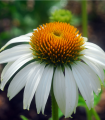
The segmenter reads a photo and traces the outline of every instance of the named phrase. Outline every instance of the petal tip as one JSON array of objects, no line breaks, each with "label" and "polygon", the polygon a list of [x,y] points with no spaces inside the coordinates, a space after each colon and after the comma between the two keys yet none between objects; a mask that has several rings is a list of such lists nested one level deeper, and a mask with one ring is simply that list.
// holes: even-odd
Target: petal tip
[{"label": "petal tip", "polygon": [[24,111],[26,108],[24,104],[23,107]]},{"label": "petal tip", "polygon": [[11,100],[10,96],[9,98],[9,102]]},{"label": "petal tip", "polygon": [[0,50],[0,52],[4,50],[6,47],[7,46],[3,46]]},{"label": "petal tip", "polygon": [[4,91],[4,87],[0,86],[0,88],[3,92]]}]

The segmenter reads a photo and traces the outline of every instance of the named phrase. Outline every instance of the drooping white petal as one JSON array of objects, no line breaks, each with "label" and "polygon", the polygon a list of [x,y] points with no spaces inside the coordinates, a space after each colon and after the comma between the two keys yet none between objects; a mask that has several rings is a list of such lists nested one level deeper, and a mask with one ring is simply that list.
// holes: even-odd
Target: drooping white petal
[{"label": "drooping white petal", "polygon": [[37,30],[38,29],[33,29],[33,31]]},{"label": "drooping white petal", "polygon": [[[23,107],[24,109],[27,109],[28,99],[30,98],[27,96],[31,94],[28,94],[29,91],[27,90],[30,89],[29,85],[31,85],[32,82],[33,82],[34,78],[35,77],[36,73],[40,66],[40,64],[36,64],[33,70],[32,70],[31,75],[27,80],[27,83],[26,84],[28,86],[27,89],[25,85],[25,90],[24,90]],[[29,82],[29,85],[28,85],[28,82]],[[28,94],[28,95],[27,94]]]},{"label": "drooping white petal", "polygon": [[83,75],[84,71],[79,67],[77,66],[79,65],[73,64],[72,67],[73,74],[78,87],[83,97],[86,102],[87,105],[90,110],[93,105],[93,98],[94,100],[93,93],[91,83],[88,79],[88,78],[84,73]]},{"label": "drooping white petal", "polygon": [[65,118],[70,117],[73,112],[75,109],[75,104],[77,103],[76,99],[77,97],[76,96],[78,95],[76,83],[75,82],[74,77],[70,68],[69,67],[65,67],[65,87],[66,101],[65,116]]},{"label": "drooping white petal", "polygon": [[40,112],[42,108],[42,112],[44,115],[44,109],[47,101],[51,86],[51,83],[53,75],[53,67],[52,66],[48,66],[45,68],[40,81],[37,89],[36,92],[35,96],[36,102],[37,113],[41,113]]},{"label": "drooping white petal", "polygon": [[105,68],[105,62],[102,62],[104,61],[100,59],[102,58],[98,58],[101,60],[99,60],[95,58],[84,55],[85,58],[89,59],[89,60],[97,63],[103,66],[104,70]]},{"label": "drooping white petal", "polygon": [[27,36],[28,37],[32,36],[33,32],[29,32],[31,33],[28,33],[24,35],[21,36]]},{"label": "drooping white petal", "polygon": [[13,43],[24,42],[29,42],[30,40],[29,34],[28,36],[26,33],[26,36],[24,35],[17,37],[12,39],[3,46],[0,50],[0,52],[4,49],[9,45]]},{"label": "drooping white petal", "polygon": [[78,88],[76,87],[77,94],[76,95],[76,101],[74,109],[74,114],[76,112],[76,108],[78,104]]},{"label": "drooping white petal", "polygon": [[[101,90],[101,87],[100,82],[97,75],[96,74],[90,67],[85,64],[81,62],[77,62],[78,66],[79,67],[84,71],[83,75],[84,73],[87,77],[88,75],[88,80],[90,80],[92,87],[95,93],[98,95]],[[82,71],[81,70],[81,72],[82,72]]]},{"label": "drooping white petal", "polygon": [[87,49],[86,49],[82,51],[81,50],[81,54],[84,54],[84,57],[88,58],[97,62],[100,64],[105,66],[105,54],[102,52],[95,51]]},{"label": "drooping white petal", "polygon": [[44,115],[44,111],[45,107],[48,97],[50,91],[52,78],[53,76],[53,68],[50,73],[49,80],[47,84],[46,90],[45,93],[44,99],[42,107],[42,112]]},{"label": "drooping white petal", "polygon": [[84,50],[80,52],[83,54],[94,58],[101,57],[101,59],[105,60],[104,56],[105,58],[105,54],[102,52],[88,49],[84,49]]},{"label": "drooping white petal", "polygon": [[25,87],[24,94],[24,100],[23,101],[24,105],[24,109],[29,109],[31,101],[34,95],[38,85],[42,76],[42,74],[44,70],[45,65],[43,64],[39,64],[39,66],[35,67],[35,69],[30,78],[27,82]]},{"label": "drooping white petal", "polygon": [[1,74],[1,82],[2,80],[2,79],[5,74],[9,68],[13,63],[14,62],[9,62],[4,68]]},{"label": "drooping white petal", "polygon": [[27,80],[30,76],[32,72],[33,71],[35,66],[35,62],[34,62],[32,63],[31,63],[26,66],[21,70],[17,73],[11,82],[8,89],[8,94],[9,100],[13,98],[16,94],[18,94],[25,85]]},{"label": "drooping white petal", "polygon": [[104,72],[102,68],[99,64],[94,61],[94,62],[89,60],[89,59],[83,56],[81,58],[84,62],[88,64],[91,69],[99,76],[103,83],[104,79]]},{"label": "drooping white petal", "polygon": [[61,69],[62,68],[57,67],[54,74],[53,87],[54,95],[57,103],[59,107],[63,114],[65,114],[65,98],[66,100],[65,95],[65,80],[64,75]]},{"label": "drooping white petal", "polygon": [[4,63],[16,60],[17,59],[23,55],[25,54],[32,53],[32,51],[30,49],[30,45],[25,44],[23,45],[19,45],[15,47],[9,48],[11,49],[4,50],[4,51],[0,53],[0,63]]},{"label": "drooping white petal", "polygon": [[101,74],[101,78],[100,78],[104,85],[105,74],[104,76],[104,73],[103,66],[95,62],[94,63],[98,68]]},{"label": "drooping white petal", "polygon": [[2,79],[3,79],[1,83],[1,89],[3,90],[4,87],[7,82],[17,70],[21,67],[23,66],[21,65],[23,65],[29,61],[33,59],[33,58],[32,54],[29,54],[25,55],[15,61],[8,69]]},{"label": "drooping white petal", "polygon": [[87,45],[85,47],[93,50],[94,49],[99,51],[104,52],[102,49],[102,48],[95,44],[90,42],[85,42],[84,45]]}]

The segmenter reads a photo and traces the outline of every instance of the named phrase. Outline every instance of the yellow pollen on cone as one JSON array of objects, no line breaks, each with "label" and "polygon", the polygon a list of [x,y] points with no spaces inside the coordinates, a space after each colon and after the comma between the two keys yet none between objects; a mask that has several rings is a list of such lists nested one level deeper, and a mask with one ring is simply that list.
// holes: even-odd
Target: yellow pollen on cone
[{"label": "yellow pollen on cone", "polygon": [[41,26],[34,31],[32,36],[31,37],[30,42],[31,48],[33,51],[33,55],[37,58],[41,60],[43,60],[47,62],[48,63],[61,64],[76,61],[81,54],[80,53],[84,48],[83,43],[84,45],[84,40],[81,36],[81,35],[82,34],[78,35],[79,31],[75,28],[69,24],[65,23],[53,22],[55,23],[46,23],[45,25]]}]

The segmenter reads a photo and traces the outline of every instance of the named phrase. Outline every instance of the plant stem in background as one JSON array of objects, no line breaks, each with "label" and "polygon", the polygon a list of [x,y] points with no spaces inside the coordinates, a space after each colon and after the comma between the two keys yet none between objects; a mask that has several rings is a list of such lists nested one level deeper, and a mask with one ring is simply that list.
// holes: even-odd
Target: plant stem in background
[{"label": "plant stem in background", "polygon": [[53,87],[51,87],[51,95],[52,107],[52,120],[59,120],[58,115],[58,106],[55,99],[53,91]]},{"label": "plant stem in background", "polygon": [[84,37],[87,37],[87,0],[83,0],[81,1],[82,13],[82,32]]},{"label": "plant stem in background", "polygon": [[91,112],[95,118],[97,120],[101,120],[94,108],[93,109],[92,107]]},{"label": "plant stem in background", "polygon": [[87,106],[85,107],[87,116],[87,120],[92,120],[92,117],[91,112],[88,108]]},{"label": "plant stem in background", "polygon": [[95,118],[95,120],[101,120],[94,108],[91,108],[91,110],[88,109],[88,107],[85,107],[87,116],[87,120],[92,120],[92,116],[96,117]]}]

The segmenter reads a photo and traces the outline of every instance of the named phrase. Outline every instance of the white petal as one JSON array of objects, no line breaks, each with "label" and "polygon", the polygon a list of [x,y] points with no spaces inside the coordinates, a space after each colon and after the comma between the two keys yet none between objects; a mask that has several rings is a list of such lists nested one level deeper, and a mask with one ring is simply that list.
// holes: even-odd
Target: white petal
[{"label": "white petal", "polygon": [[13,43],[24,42],[29,42],[30,40],[29,34],[28,36],[26,33],[26,36],[24,35],[17,37],[12,39],[3,46],[0,50],[0,52],[4,49],[9,45]]},{"label": "white petal", "polygon": [[101,64],[105,66],[105,54],[102,52],[95,51],[87,49],[84,50],[80,53],[85,55],[84,56],[90,59],[92,59]]},{"label": "white petal", "polygon": [[46,86],[47,86],[46,89],[44,97],[44,99],[42,107],[42,112],[44,115],[44,111],[45,107],[48,97],[50,91],[52,78],[53,76],[53,67],[50,71],[49,76],[49,80]]},{"label": "white petal", "polygon": [[9,68],[13,63],[14,62],[9,62],[4,68],[1,74],[1,81],[4,80],[2,79],[5,74]]},{"label": "white petal", "polygon": [[102,48],[95,44],[90,42],[85,42],[84,46],[85,44],[86,46],[86,48],[93,49],[103,52],[104,52],[102,49]]},{"label": "white petal", "polygon": [[33,35],[33,32],[31,32],[22,36],[26,36],[29,37]]},{"label": "white petal", "polygon": [[21,66],[22,68],[22,64],[23,65],[27,62],[33,59],[33,58],[32,54],[29,54],[25,55],[15,61],[9,68],[6,72],[2,79],[4,80],[1,82],[1,89],[3,90],[4,87],[6,83],[12,76]]},{"label": "white petal", "polygon": [[11,82],[8,89],[8,97],[10,97],[9,100],[13,98],[15,95],[19,93],[21,89],[25,86],[27,79],[30,77],[31,73],[33,70],[35,66],[34,67],[35,63],[36,62],[32,63],[31,63],[26,66],[21,70],[17,73]]},{"label": "white petal", "polygon": [[4,50],[4,51],[0,53],[0,63],[4,63],[16,60],[17,59],[23,55],[25,54],[32,53],[32,50],[30,50],[30,45],[23,44],[25,45],[19,45],[15,47],[9,48],[11,49]]},{"label": "white petal", "polygon": [[72,73],[72,72],[69,67],[65,67],[65,87],[66,91],[65,89],[66,95],[66,105],[65,114],[65,118],[70,117],[73,112],[75,109],[75,104],[77,103],[76,99],[77,97],[76,96],[78,95],[77,88],[74,78],[73,74]]},{"label": "white petal", "polygon": [[78,87],[79,87],[79,89],[83,97],[86,102],[87,105],[90,110],[93,105],[93,100],[94,100],[92,88],[90,81],[88,79],[88,75],[87,77],[84,73],[83,75],[84,71],[79,67],[77,66],[79,65],[74,65],[76,64],[72,65],[72,69],[74,77]]},{"label": "white petal", "polygon": [[27,82],[25,87],[24,94],[24,100],[23,101],[24,105],[24,109],[29,109],[31,101],[34,95],[36,90],[41,78],[42,74],[44,70],[45,65],[41,64],[39,66],[35,67],[35,69],[30,78]]},{"label": "white petal", "polygon": [[66,100],[65,95],[65,80],[64,75],[61,69],[62,68],[57,67],[54,74],[53,87],[54,95],[57,103],[63,114],[65,114],[65,98]]},{"label": "white petal", "polygon": [[88,49],[83,49],[85,50],[81,51],[81,54],[83,54],[94,58],[97,57],[95,58],[100,57],[104,60],[105,60],[104,56],[105,58],[105,53],[98,51],[96,51]]},{"label": "white petal", "polygon": [[36,103],[37,113],[40,113],[42,107],[42,112],[44,115],[44,109],[47,101],[51,86],[51,83],[53,75],[53,67],[49,66],[48,66],[45,68],[40,81],[37,89],[36,92],[35,97],[36,95],[35,99],[36,97]]},{"label": "white petal", "polygon": [[104,73],[103,66],[95,62],[94,64],[97,66],[101,74],[101,78],[100,78],[104,85],[104,80],[105,78]]},{"label": "white petal", "polygon": [[[31,85],[34,79],[36,73],[40,66],[40,64],[35,64],[34,68],[31,73],[31,74],[30,78],[29,76],[25,87],[24,93],[23,104],[24,109],[27,109],[28,100],[30,95],[28,92],[30,92],[27,90],[31,88],[30,87],[29,85]],[[29,82],[29,83],[28,84],[28,82]],[[27,87],[26,88],[26,86],[27,86]],[[29,95],[29,96],[28,97],[28,95]]]},{"label": "white petal", "polygon": [[76,86],[76,93],[77,91],[76,97],[76,101],[74,109],[74,114],[76,112],[76,108],[78,104],[78,88]]},{"label": "white petal", "polygon": [[97,75],[95,73],[90,67],[85,64],[81,62],[77,62],[79,68],[80,66],[81,68],[84,72],[83,74],[85,74],[85,76],[88,76],[88,80],[90,80],[92,87],[95,93],[98,95],[101,90],[101,87],[100,82]]},{"label": "white petal", "polygon": [[[89,60],[97,63],[103,66],[104,70],[105,68],[105,63],[102,59],[101,61],[101,58],[97,59],[99,57],[95,58],[84,55],[85,58],[89,59]],[[100,60],[99,61],[99,59],[100,59]]]},{"label": "white petal", "polygon": [[33,31],[37,30],[38,29],[33,29]]},{"label": "white petal", "polygon": [[90,60],[89,59],[84,57],[83,55],[81,58],[81,59],[88,64],[91,69],[99,76],[102,81],[104,81],[104,72],[102,68],[99,64],[94,61],[94,62]]}]

